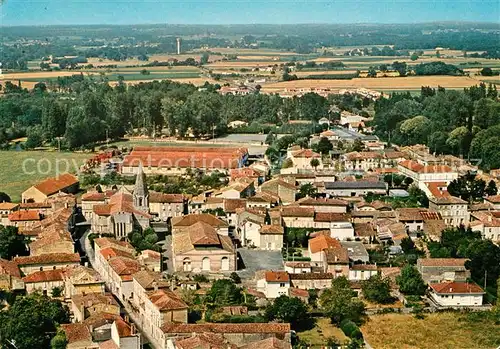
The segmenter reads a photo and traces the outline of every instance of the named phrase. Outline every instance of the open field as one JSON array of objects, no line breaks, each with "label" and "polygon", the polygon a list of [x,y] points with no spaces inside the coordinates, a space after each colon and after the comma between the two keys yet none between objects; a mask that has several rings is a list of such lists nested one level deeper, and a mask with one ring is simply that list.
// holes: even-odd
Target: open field
[{"label": "open field", "polygon": [[0,162],[2,165],[2,171],[0,171],[0,191],[5,192],[10,196],[13,201],[20,201],[21,193],[32,185],[39,181],[52,176],[66,172],[76,172],[86,159],[90,158],[93,154],[87,153],[51,152],[45,151],[0,151]]},{"label": "open field", "polygon": [[480,81],[467,77],[441,76],[414,76],[410,77],[398,77],[376,78],[355,78],[351,80],[298,80],[285,82],[281,82],[263,85],[262,92],[279,92],[288,89],[319,88],[335,90],[344,89],[359,88],[363,87],[369,89],[384,91],[385,90],[420,90],[421,86],[427,86],[436,87],[441,86],[445,88],[456,89],[477,85]]},{"label": "open field", "polygon": [[475,320],[472,315],[452,313],[436,313],[426,315],[424,320],[416,319],[413,315],[391,314],[371,316],[368,322],[361,327],[362,333],[369,344],[375,349],[440,349],[444,348],[457,349],[480,349],[497,348],[500,344],[500,325],[495,325],[491,319],[483,319]]},{"label": "open field", "polygon": [[318,318],[316,324],[316,325],[313,329],[301,332],[297,332],[300,339],[308,343],[313,348],[324,348],[328,338],[332,337],[337,339],[339,343],[344,343],[348,338],[344,334],[341,329],[331,324],[330,320],[327,318]]}]

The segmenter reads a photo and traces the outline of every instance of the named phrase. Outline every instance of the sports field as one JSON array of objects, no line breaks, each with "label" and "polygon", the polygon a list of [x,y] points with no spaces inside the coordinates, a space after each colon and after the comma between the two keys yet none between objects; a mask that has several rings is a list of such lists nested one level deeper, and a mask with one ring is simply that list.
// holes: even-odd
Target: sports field
[{"label": "sports field", "polygon": [[93,155],[89,153],[56,152],[42,151],[0,151],[0,162],[2,165],[2,171],[0,171],[0,191],[5,192],[10,196],[13,201],[20,201],[22,192],[37,182],[49,177],[66,172],[76,173],[80,166]]}]

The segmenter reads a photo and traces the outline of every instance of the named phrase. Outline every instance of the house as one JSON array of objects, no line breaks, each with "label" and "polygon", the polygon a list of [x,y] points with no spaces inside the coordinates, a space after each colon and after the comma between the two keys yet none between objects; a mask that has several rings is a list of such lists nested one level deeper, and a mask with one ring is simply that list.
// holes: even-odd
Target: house
[{"label": "house", "polygon": [[28,275],[34,272],[41,271],[53,270],[58,269],[58,270],[80,265],[80,257],[78,253],[64,254],[59,254],[45,254],[36,256],[32,256],[16,257],[13,260],[18,266],[24,275]]},{"label": "house", "polygon": [[105,204],[108,202],[110,197],[116,193],[116,190],[108,190],[104,192],[92,191],[83,194],[81,198],[81,208],[83,216],[85,217],[86,221],[91,222],[93,218],[93,209],[94,205]]},{"label": "house", "polygon": [[264,225],[260,227],[258,236],[259,238],[257,244],[254,244],[259,248],[265,250],[272,250],[281,251],[283,247],[283,243],[284,229],[282,226],[276,225]]},{"label": "house", "polygon": [[346,213],[349,203],[343,200],[330,198],[319,198],[305,197],[296,201],[295,204],[301,207],[313,208],[316,213],[320,212],[323,213]]},{"label": "house", "polygon": [[84,295],[90,293],[104,293],[104,282],[98,273],[94,269],[82,266],[75,267],[66,269],[63,274],[64,290],[64,294],[66,298],[70,298],[76,295]]},{"label": "house", "polygon": [[449,195],[441,197],[436,198],[434,197],[429,197],[429,209],[438,212],[441,216],[446,224],[450,226],[458,226],[467,224],[470,220],[470,216],[468,210],[468,203],[460,198]]},{"label": "house", "polygon": [[345,170],[352,171],[370,171],[377,168],[385,167],[385,163],[383,160],[383,154],[376,152],[358,152],[354,151],[340,156],[341,164]]},{"label": "house", "polygon": [[151,271],[160,272],[162,268],[162,258],[161,253],[151,250],[143,250],[137,257],[137,259],[141,265],[145,267],[146,269],[147,270]]},{"label": "house", "polygon": [[99,342],[102,348],[111,345],[111,348],[115,349],[117,347],[113,347],[114,343],[111,339],[111,329],[113,324],[115,320],[116,320],[122,317],[118,314],[115,314],[103,312],[99,312],[101,313],[96,313],[86,318],[83,322],[89,329],[95,341]]},{"label": "house", "polygon": [[367,280],[371,277],[377,275],[378,275],[378,270],[376,265],[362,264],[353,264],[349,270],[349,280],[354,281],[360,281]]},{"label": "house", "polygon": [[287,261],[289,262],[285,262],[285,271],[290,274],[301,273],[309,273],[312,271],[312,267],[311,262],[304,262],[296,261],[298,262],[292,261]]},{"label": "house", "polygon": [[266,177],[265,175],[265,171],[259,171],[258,169],[250,167],[242,167],[244,168],[232,169],[231,168],[230,175],[230,179],[231,181],[235,181],[240,178],[249,178],[253,180],[255,189],[257,187],[264,182]]},{"label": "house", "polygon": [[115,319],[111,326],[111,338],[103,348],[104,343],[100,344],[100,349],[112,348],[111,341],[115,346],[115,348],[138,349],[142,348],[141,339],[140,333],[136,331],[135,324],[129,324],[120,317]]},{"label": "house", "polygon": [[343,240],[350,239],[354,237],[354,231],[353,226],[351,222],[351,216],[345,213],[317,212],[314,217],[314,229],[325,229],[330,231],[330,236]]},{"label": "house", "polygon": [[44,202],[49,197],[60,192],[69,193],[76,193],[79,188],[79,182],[77,177],[71,174],[66,173],[53,178],[49,178],[31,187],[22,193],[22,202],[25,203],[33,202],[38,203]]},{"label": "house", "polygon": [[350,260],[354,262],[360,261],[364,263],[368,263],[369,261],[369,255],[366,249],[363,244],[363,243],[356,241],[341,241],[341,245],[347,250],[349,257]]},{"label": "house", "polygon": [[[208,333],[221,335],[226,340],[230,343],[239,347],[250,344],[248,342],[255,342],[275,337],[287,343],[291,343],[290,324],[280,323],[220,323],[186,324],[175,324],[165,324],[162,328],[164,343],[166,344],[169,339],[175,339],[192,337],[193,333]],[[258,346],[254,348],[266,348]]]},{"label": "house", "polygon": [[265,271],[263,279],[257,281],[257,289],[265,294],[267,299],[273,299],[277,298],[282,295],[288,296],[288,291],[290,287],[290,278],[288,273],[284,271]]},{"label": "house", "polygon": [[260,245],[260,231],[261,227],[265,225],[266,219],[266,211],[261,208],[257,207],[250,209],[246,208],[237,210],[237,218],[236,216],[238,237],[241,242],[243,246],[251,245],[256,246]]},{"label": "house", "polygon": [[70,300],[69,305],[74,322],[82,322],[86,319],[102,313],[110,314],[118,316],[120,315],[120,306],[111,294],[97,293],[89,293],[85,294],[81,294],[73,295]]},{"label": "house", "polygon": [[325,182],[325,193],[331,196],[336,197],[347,197],[364,196],[369,193],[381,195],[387,195],[388,185],[386,182],[378,181],[337,181],[335,182]]},{"label": "house", "polygon": [[52,270],[35,271],[26,276],[22,279],[25,285],[26,292],[29,293],[40,291],[44,294],[51,295],[55,288],[63,290],[64,288],[64,282],[63,277],[64,269],[56,269]]},{"label": "house", "polygon": [[173,233],[172,242],[172,258],[175,271],[194,272],[228,272],[236,270],[236,251],[230,236],[219,234],[213,226],[201,220],[180,231]]},{"label": "house", "polygon": [[166,148],[164,147],[152,147],[142,146],[134,147],[130,154],[125,156],[121,169],[122,174],[137,174],[140,166],[144,166],[144,172],[148,174],[181,175],[194,170],[198,170],[209,173],[215,171],[229,172],[232,169],[243,167],[248,159],[248,150],[244,148],[218,147],[202,147],[191,147],[180,145]]},{"label": "house", "polygon": [[354,229],[354,233],[356,240],[360,240],[364,243],[371,243],[376,240],[377,234],[375,229],[372,223],[354,223],[353,225]]},{"label": "house", "polygon": [[162,221],[166,222],[169,218],[181,216],[187,213],[187,199],[181,194],[169,194],[153,192],[149,192],[149,213],[154,217]]},{"label": "house", "polygon": [[176,338],[168,339],[166,345],[166,349],[183,349],[204,348],[215,349],[219,348],[226,349],[235,349],[238,347],[232,344],[225,340],[223,336],[219,334],[207,333],[193,333],[192,336],[185,338]]},{"label": "house", "polygon": [[217,192],[215,194],[216,197],[220,197],[228,199],[237,199],[249,197],[255,194],[255,190],[254,183],[252,179],[248,178],[240,178],[235,181],[228,183],[228,185],[222,188]]},{"label": "house", "polygon": [[489,196],[485,198],[484,199],[484,203],[490,204],[494,210],[500,210],[500,195],[492,195],[494,196]]},{"label": "house", "polygon": [[314,221],[315,213],[314,209],[309,207],[291,206],[283,206],[280,210],[283,221],[286,227],[291,228],[314,228],[315,224]]},{"label": "house", "polygon": [[172,233],[174,236],[177,232],[188,229],[188,228],[196,223],[202,222],[209,225],[215,229],[217,233],[223,235],[228,236],[228,224],[222,220],[211,214],[202,213],[200,214],[190,214],[178,217],[174,217],[171,221],[172,229]]},{"label": "house", "polygon": [[295,202],[295,196],[297,189],[295,184],[295,180],[291,180],[287,181],[281,178],[277,178],[269,181],[264,182],[260,187],[260,192],[264,193],[269,193],[272,195],[279,197],[281,202],[286,205]]},{"label": "house", "polygon": [[74,323],[70,324],[62,324],[61,328],[65,335],[67,343],[65,348],[72,349],[98,349],[99,345],[93,341],[91,333],[89,329],[85,324],[81,323]]},{"label": "house", "polygon": [[21,290],[25,288],[24,283],[23,283],[20,270],[18,266],[15,262],[3,259],[0,259],[0,290],[7,291]]},{"label": "house", "polygon": [[425,165],[417,161],[411,160],[406,160],[398,163],[398,171],[404,176],[412,178],[419,187],[420,189],[425,191],[426,183],[429,182],[445,182],[447,186],[452,181],[458,178],[458,173],[449,166],[445,165]]},{"label": "house", "polygon": [[427,283],[436,283],[453,281],[462,282],[470,278],[470,271],[464,266],[467,259],[463,258],[419,258],[417,261],[417,268],[423,279]]},{"label": "house", "polygon": [[441,215],[437,212],[429,209],[423,208],[397,208],[396,211],[396,216],[399,222],[405,224],[408,233],[410,233],[422,231],[424,228],[425,221],[434,220],[440,220],[442,219]]},{"label": "house", "polygon": [[266,192],[262,192],[258,193],[254,196],[247,198],[246,203],[246,207],[249,208],[265,208],[269,209],[278,205],[280,201],[280,198],[276,195]]},{"label": "house", "polygon": [[[287,173],[297,173],[304,170],[319,170],[323,169],[323,165],[321,155],[315,152],[310,149],[302,149],[295,151],[291,152],[291,156],[289,158],[292,163],[292,167],[289,169],[282,169],[282,174],[284,170]],[[311,159],[316,159],[319,164],[315,167],[311,165]],[[289,172],[290,169],[293,172]]]},{"label": "house", "polygon": [[331,282],[334,277],[334,275],[330,273],[317,273],[307,273],[289,274],[290,279],[292,287],[301,289],[305,290],[314,289],[322,290],[331,287]]},{"label": "house", "polygon": [[37,256],[47,254],[55,254],[59,253],[64,254],[70,254],[75,252],[74,242],[71,235],[67,229],[67,224],[52,224],[43,228],[35,241],[34,241],[29,244],[30,256]]},{"label": "house", "polygon": [[236,227],[238,220],[238,210],[247,207],[247,200],[245,199],[224,199],[223,202],[223,209],[226,215],[225,219],[229,226],[233,228]]},{"label": "house", "polygon": [[15,211],[19,209],[19,204],[7,202],[1,202],[0,205],[0,225],[6,226],[10,224],[9,223],[8,216]]},{"label": "house", "polygon": [[442,283],[430,283],[429,286],[430,290],[429,294],[431,299],[439,306],[446,307],[453,307],[457,306],[464,307],[481,306],[483,303],[483,296],[485,293],[477,284],[468,282],[444,282]]},{"label": "house", "polygon": [[36,211],[17,210],[9,214],[7,218],[8,222],[7,226],[8,225],[17,227],[21,230],[29,230],[33,227],[43,219],[43,215]]}]

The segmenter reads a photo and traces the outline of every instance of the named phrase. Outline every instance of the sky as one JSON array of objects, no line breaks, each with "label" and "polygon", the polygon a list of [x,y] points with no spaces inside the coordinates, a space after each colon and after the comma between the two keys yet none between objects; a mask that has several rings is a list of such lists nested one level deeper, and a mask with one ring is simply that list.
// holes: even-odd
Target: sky
[{"label": "sky", "polygon": [[258,24],[335,23],[408,23],[446,21],[500,22],[500,0],[358,0],[277,0],[130,0],[0,0],[0,25],[12,26],[17,25],[112,24]]}]

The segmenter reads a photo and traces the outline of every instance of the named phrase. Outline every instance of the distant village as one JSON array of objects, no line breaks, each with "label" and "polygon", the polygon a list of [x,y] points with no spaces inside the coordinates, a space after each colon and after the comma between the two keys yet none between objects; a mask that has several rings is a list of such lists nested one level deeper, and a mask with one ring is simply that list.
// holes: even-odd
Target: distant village
[{"label": "distant village", "polygon": [[[427,146],[390,147],[371,134],[364,117],[342,112],[340,126],[323,119],[318,122],[329,126],[311,138],[311,145],[326,140],[333,145],[328,156],[296,145],[288,149],[279,169],[274,169],[275,159],[265,155],[256,158],[246,147],[194,146],[137,146],[127,152],[97,156],[86,170],[106,168],[136,181],[129,185],[96,185],[82,192],[78,175],[66,174],[44,180],[25,190],[20,203],[0,202],[0,224],[15,227],[29,240],[26,256],[18,256],[10,260],[0,259],[0,289],[11,291],[40,292],[61,300],[70,308],[72,323],[62,325],[70,349],[121,348],[140,349],[144,343],[162,349],[213,348],[291,348],[294,334],[290,324],[285,322],[241,323],[192,320],[186,292],[195,297],[206,297],[215,280],[237,279],[245,295],[255,300],[255,306],[237,305],[217,307],[218,312],[229,317],[252,315],[281,296],[296,297],[308,305],[312,289],[319,294],[330,287],[334,279],[345,276],[354,292],[361,293],[362,283],[376,275],[390,279],[391,293],[403,306],[409,302],[396,281],[402,268],[390,262],[407,253],[406,246],[410,243],[422,249],[415,266],[427,286],[425,301],[429,309],[489,309],[484,287],[472,281],[466,258],[431,258],[425,244],[430,241],[440,242],[442,232],[448,228],[469,227],[484,239],[500,244],[500,194],[484,195],[480,202],[469,202],[448,192],[448,184],[469,173],[487,182],[500,183],[500,171],[483,172],[466,160],[450,156],[435,156]],[[151,178],[156,175],[184,177],[195,171],[205,174],[220,173],[228,179],[224,185],[195,195],[156,192],[151,189]],[[428,198],[428,207],[406,207],[395,204],[410,197],[415,187]],[[130,237],[135,231],[146,240],[152,230],[160,239],[151,241],[152,248],[138,248]],[[371,252],[385,247],[388,261],[382,266],[373,260]],[[338,151],[338,143],[361,145],[358,151]],[[245,93],[237,89],[222,88],[221,93]],[[303,241],[289,239],[292,233],[303,234]],[[399,184],[389,181],[391,177],[401,178]]]}]

